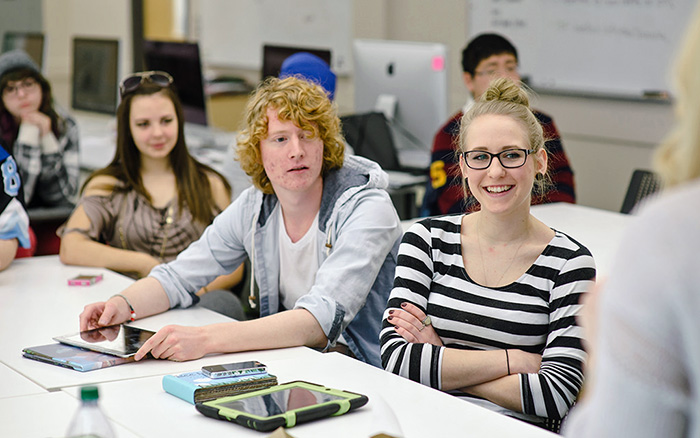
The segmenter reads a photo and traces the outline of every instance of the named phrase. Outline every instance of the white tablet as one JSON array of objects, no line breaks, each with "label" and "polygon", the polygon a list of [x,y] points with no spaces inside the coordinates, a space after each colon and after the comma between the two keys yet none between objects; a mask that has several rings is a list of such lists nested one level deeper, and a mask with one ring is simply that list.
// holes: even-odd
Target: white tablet
[{"label": "white tablet", "polygon": [[124,358],[134,356],[139,349],[155,332],[122,324],[119,324],[81,332],[69,335],[54,337],[53,339],[58,342]]}]

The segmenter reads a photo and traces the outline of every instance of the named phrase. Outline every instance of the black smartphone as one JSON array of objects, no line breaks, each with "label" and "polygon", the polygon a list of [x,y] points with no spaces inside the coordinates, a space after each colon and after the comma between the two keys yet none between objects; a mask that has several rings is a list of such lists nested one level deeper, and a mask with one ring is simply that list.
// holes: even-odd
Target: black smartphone
[{"label": "black smartphone", "polygon": [[220,378],[233,376],[246,375],[266,373],[266,366],[258,361],[243,361],[245,362],[240,362],[206,366],[202,366],[202,373],[210,378]]}]

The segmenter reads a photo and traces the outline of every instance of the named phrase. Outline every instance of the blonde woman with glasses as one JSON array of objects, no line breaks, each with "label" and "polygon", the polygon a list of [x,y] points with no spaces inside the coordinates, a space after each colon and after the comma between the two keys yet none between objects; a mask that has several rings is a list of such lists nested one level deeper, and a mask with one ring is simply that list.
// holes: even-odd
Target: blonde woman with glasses
[{"label": "blonde woman with glasses", "polygon": [[[165,72],[143,72],[126,77],[120,85],[121,100],[117,112],[117,146],[114,158],[108,166],[91,174],[83,186],[80,202],[61,231],[60,259],[64,264],[105,267],[138,278],[144,277],[158,264],[170,261],[199,237],[215,216],[229,205],[231,197],[231,187],[221,174],[194,159],[189,153],[185,144],[183,108],[173,88],[171,76]],[[228,289],[242,278],[242,267],[230,275],[222,277],[202,289],[200,293],[215,289]]]},{"label": "blonde woman with glasses", "polygon": [[546,183],[547,161],[542,127],[530,109],[528,95],[512,79],[502,78],[495,80],[461,120],[460,140],[456,153],[464,183],[464,196],[474,196],[482,207],[478,212],[428,218],[413,225],[405,234],[401,244],[393,289],[388,302],[380,337],[383,367],[387,370],[495,411],[544,427],[555,429],[575,400],[582,384],[585,355],[581,343],[580,328],[575,324],[579,297],[591,287],[595,276],[594,262],[588,250],[566,234],[552,229],[530,214],[533,185],[536,193]]}]

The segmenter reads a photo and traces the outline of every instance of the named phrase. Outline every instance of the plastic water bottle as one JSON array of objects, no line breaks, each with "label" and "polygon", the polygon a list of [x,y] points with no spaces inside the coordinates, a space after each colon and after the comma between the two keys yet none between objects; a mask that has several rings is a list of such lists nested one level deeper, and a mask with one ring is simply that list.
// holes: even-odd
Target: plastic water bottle
[{"label": "plastic water bottle", "polygon": [[81,387],[81,397],[82,403],[72,420],[67,433],[67,437],[114,438],[115,434],[106,416],[105,416],[98,403],[99,397],[98,388],[94,386]]}]

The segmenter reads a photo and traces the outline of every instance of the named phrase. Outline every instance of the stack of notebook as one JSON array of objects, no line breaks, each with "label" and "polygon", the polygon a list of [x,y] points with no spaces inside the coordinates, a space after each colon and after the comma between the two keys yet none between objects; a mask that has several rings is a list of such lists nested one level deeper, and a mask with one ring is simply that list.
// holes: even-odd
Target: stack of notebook
[{"label": "stack of notebook", "polygon": [[163,377],[162,383],[163,389],[167,392],[184,400],[192,404],[198,403],[226,396],[235,395],[276,385],[278,384],[276,376],[266,373],[220,378],[209,378],[200,371],[194,371],[175,375],[167,375]]}]

